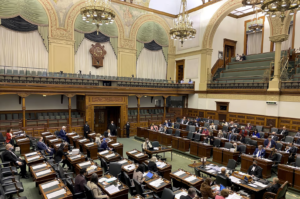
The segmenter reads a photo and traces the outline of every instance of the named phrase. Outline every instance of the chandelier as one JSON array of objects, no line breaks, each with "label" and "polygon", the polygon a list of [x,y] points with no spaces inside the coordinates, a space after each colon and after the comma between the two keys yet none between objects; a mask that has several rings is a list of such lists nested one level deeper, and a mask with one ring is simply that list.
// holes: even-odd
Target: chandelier
[{"label": "chandelier", "polygon": [[[300,8],[300,0],[263,0],[261,7],[261,9],[265,12],[265,16],[277,17],[276,12],[280,12],[280,14],[279,16],[283,23],[285,16],[285,11],[291,10],[290,15],[293,15],[295,9]],[[298,10],[299,12],[299,9]]]},{"label": "chandelier", "polygon": [[[254,16],[253,20],[252,20],[250,25],[248,27],[249,30],[253,32],[258,32],[262,30],[263,26],[263,25],[259,20],[258,16],[258,12],[256,9]],[[255,7],[253,4],[253,8],[255,11]]]},{"label": "chandelier", "polygon": [[252,5],[259,5],[264,1],[262,0],[242,0],[242,4],[245,6],[250,5],[254,6]]},{"label": "chandelier", "polygon": [[97,34],[98,34],[100,26],[106,24],[113,23],[113,22],[115,18],[115,12],[110,8],[111,2],[111,0],[86,0],[85,5],[86,3],[85,7],[81,8],[80,12],[82,16],[82,19],[88,23],[91,23],[96,25],[97,29]]},{"label": "chandelier", "polygon": [[180,12],[177,17],[173,22],[174,28],[171,28],[169,33],[171,37],[171,39],[177,40],[178,39],[181,43],[181,45],[182,47],[185,40],[195,38],[196,31],[193,27],[193,23],[190,19],[188,14],[186,12],[187,2],[186,0],[182,0],[179,12]]}]

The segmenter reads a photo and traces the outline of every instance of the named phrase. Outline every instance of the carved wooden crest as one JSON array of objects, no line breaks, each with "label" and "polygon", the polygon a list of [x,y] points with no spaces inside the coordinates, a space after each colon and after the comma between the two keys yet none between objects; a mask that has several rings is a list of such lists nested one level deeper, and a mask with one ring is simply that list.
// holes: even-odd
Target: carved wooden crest
[{"label": "carved wooden crest", "polygon": [[92,46],[90,50],[88,51],[91,53],[92,59],[92,65],[97,68],[102,67],[103,67],[103,61],[104,57],[106,54],[106,50],[104,48],[104,44],[102,47],[100,43],[95,43],[97,44],[92,44]]}]

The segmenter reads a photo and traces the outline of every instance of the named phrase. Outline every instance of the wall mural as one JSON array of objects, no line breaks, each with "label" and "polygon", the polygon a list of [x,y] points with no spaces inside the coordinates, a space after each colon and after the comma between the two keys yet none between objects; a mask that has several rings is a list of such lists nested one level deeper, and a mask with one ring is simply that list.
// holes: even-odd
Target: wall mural
[{"label": "wall mural", "polygon": [[148,7],[149,7],[150,0],[133,0],[133,3],[141,6]]}]

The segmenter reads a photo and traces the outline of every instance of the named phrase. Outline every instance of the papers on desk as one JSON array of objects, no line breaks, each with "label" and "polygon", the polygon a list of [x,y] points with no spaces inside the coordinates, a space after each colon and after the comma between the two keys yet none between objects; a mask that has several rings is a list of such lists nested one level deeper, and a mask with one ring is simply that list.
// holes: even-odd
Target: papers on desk
[{"label": "papers on desk", "polygon": [[19,142],[25,141],[29,139],[28,138],[25,138],[17,140]]},{"label": "papers on desk", "polygon": [[56,139],[53,139],[49,141],[51,142],[58,141],[57,137]]},{"label": "papers on desk", "polygon": [[162,168],[166,166],[167,164],[163,162],[156,162],[156,164],[158,168]]},{"label": "papers on desk", "polygon": [[44,137],[48,138],[49,137],[53,137],[55,135],[49,135]]},{"label": "papers on desk", "polygon": [[70,133],[67,133],[67,135],[74,135],[76,133],[74,132]]},{"label": "papers on desk", "polygon": [[92,134],[88,134],[90,135],[94,135],[96,133],[90,133]]},{"label": "papers on desk", "polygon": [[137,150],[135,150],[128,152],[128,153],[132,154],[137,152]]},{"label": "papers on desk", "polygon": [[106,150],[98,153],[101,155],[103,155],[109,152],[110,151]]},{"label": "papers on desk", "polygon": [[185,180],[189,182],[190,182],[197,179],[195,176],[190,176],[190,177],[183,179]]},{"label": "papers on desk", "polygon": [[252,183],[260,187],[263,187],[264,188],[268,186],[269,185],[266,185],[260,182],[256,181],[257,182]]},{"label": "papers on desk", "polygon": [[115,193],[119,191],[118,187],[114,185],[110,185],[112,186],[109,186],[105,188],[108,193],[111,194]]},{"label": "papers on desk", "polygon": [[110,154],[104,157],[109,158],[114,157],[116,155],[113,153],[111,154]]},{"label": "papers on desk", "polygon": [[78,135],[76,136],[72,137],[74,138],[79,138],[81,136]]},{"label": "papers on desk", "polygon": [[85,144],[87,146],[95,145],[94,144],[94,142]]},{"label": "papers on desk", "polygon": [[58,147],[62,144],[60,143],[61,144],[56,144],[57,148]]},{"label": "papers on desk", "polygon": [[218,171],[211,169],[206,172],[210,173],[216,173]]},{"label": "papers on desk", "polygon": [[175,195],[175,197],[176,199],[180,199],[181,196],[187,196],[188,195],[187,192],[181,192]]},{"label": "papers on desk", "polygon": [[83,142],[87,140],[88,139],[82,139],[77,141],[82,142]]},{"label": "papers on desk", "polygon": [[110,145],[115,146],[119,145],[119,143],[115,143]]},{"label": "papers on desk", "polygon": [[155,150],[159,150],[159,147],[154,147],[153,149]]},{"label": "papers on desk", "polygon": [[36,153],[38,152],[33,152],[31,153],[25,154],[26,157],[30,156],[38,154]]},{"label": "papers on desk", "polygon": [[44,175],[51,172],[51,171],[52,170],[49,169],[39,172],[36,173],[36,176],[39,176]]},{"label": "papers on desk", "polygon": [[273,161],[265,158],[261,158],[264,160],[270,162],[271,162]]},{"label": "papers on desk", "polygon": [[107,178],[101,178],[97,181],[101,183],[105,181],[106,181]]},{"label": "papers on desk", "polygon": [[36,169],[42,168],[47,166],[47,164],[41,164],[39,165],[31,167],[35,170]]},{"label": "papers on desk", "polygon": [[179,176],[186,173],[186,172],[180,170],[180,171],[175,172],[174,175]]},{"label": "papers on desk", "polygon": [[116,177],[112,177],[110,178],[106,178],[106,182],[109,183],[114,181],[118,179]]},{"label": "papers on desk", "polygon": [[71,156],[70,158],[71,160],[76,159],[81,157],[81,155],[74,155],[76,156]]},{"label": "papers on desk", "polygon": [[49,133],[50,132],[43,132],[42,135]]},{"label": "papers on desk", "polygon": [[137,157],[139,157],[144,155],[144,153],[140,153],[135,155]]},{"label": "papers on desk", "polygon": [[236,183],[240,183],[240,179],[233,176],[228,177],[230,178],[232,182]]},{"label": "papers on desk", "polygon": [[257,185],[253,184],[248,184],[248,185],[253,187],[256,188],[257,188]]},{"label": "papers on desk", "polygon": [[155,180],[149,184],[154,187],[158,187],[161,186],[162,182],[163,184],[163,180],[159,179]]},{"label": "papers on desk", "polygon": [[33,156],[35,157],[27,158],[28,161],[31,161],[35,159],[39,159],[41,157],[39,156]]},{"label": "papers on desk", "polygon": [[135,169],[135,165],[134,164],[130,164],[123,167],[127,170],[131,170]]},{"label": "papers on desk", "polygon": [[60,190],[53,192],[49,194],[47,194],[47,198],[49,199],[54,198],[58,196],[62,195],[66,193],[66,190],[64,189],[60,189]]},{"label": "papers on desk", "polygon": [[123,159],[125,160],[118,161],[119,164],[122,164],[127,163],[127,160]]},{"label": "papers on desk", "polygon": [[80,167],[88,165],[90,165],[92,163],[89,161],[82,163],[79,164]]},{"label": "papers on desk", "polygon": [[41,184],[42,189],[45,189],[59,184],[59,181],[55,180],[55,181],[42,185]]},{"label": "papers on desk", "polygon": [[225,199],[241,199],[242,197],[235,193],[230,195]]}]

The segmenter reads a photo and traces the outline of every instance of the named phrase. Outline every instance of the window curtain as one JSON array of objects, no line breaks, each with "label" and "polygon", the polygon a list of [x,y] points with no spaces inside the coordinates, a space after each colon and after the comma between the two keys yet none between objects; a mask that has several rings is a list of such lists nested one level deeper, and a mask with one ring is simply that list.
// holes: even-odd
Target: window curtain
[{"label": "window curtain", "polygon": [[75,72],[77,72],[81,70],[83,74],[89,74],[91,71],[91,74],[96,75],[117,76],[117,58],[111,45],[110,42],[101,43],[101,45],[104,45],[104,49],[105,49],[107,53],[104,58],[103,63],[103,67],[101,67],[97,69],[93,66],[92,65],[92,58],[90,53],[89,50],[90,49],[92,44],[95,44],[95,42],[91,41],[86,38],[84,38],[82,42],[75,55]]},{"label": "window curtain", "polygon": [[45,47],[42,39],[38,31],[38,30],[33,31],[29,32],[19,32],[8,29],[0,25],[0,36],[1,40],[0,45],[0,65],[9,66],[21,67],[34,68],[40,68],[48,70],[48,53]]},{"label": "window curtain", "polygon": [[258,32],[256,33],[251,33],[247,35],[247,55],[256,54],[261,53],[261,48],[262,36],[262,32]]},{"label": "window curtain", "polygon": [[137,61],[137,77],[139,78],[143,78],[162,79],[166,79],[167,69],[167,63],[164,57],[163,52],[162,50],[154,51],[143,48],[141,52]]}]

